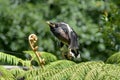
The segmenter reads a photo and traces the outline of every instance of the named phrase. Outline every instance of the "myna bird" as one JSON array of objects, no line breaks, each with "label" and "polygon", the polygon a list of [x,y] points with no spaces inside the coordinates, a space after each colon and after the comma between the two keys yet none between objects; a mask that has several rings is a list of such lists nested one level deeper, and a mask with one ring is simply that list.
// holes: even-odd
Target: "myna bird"
[{"label": "myna bird", "polygon": [[47,21],[48,24],[52,33],[60,40],[63,45],[67,45],[69,50],[70,57],[75,58],[80,58],[80,55],[78,51],[79,45],[78,47],[79,43],[78,45],[78,39],[77,35],[73,29],[66,23],[62,22],[56,23],[54,23]]}]

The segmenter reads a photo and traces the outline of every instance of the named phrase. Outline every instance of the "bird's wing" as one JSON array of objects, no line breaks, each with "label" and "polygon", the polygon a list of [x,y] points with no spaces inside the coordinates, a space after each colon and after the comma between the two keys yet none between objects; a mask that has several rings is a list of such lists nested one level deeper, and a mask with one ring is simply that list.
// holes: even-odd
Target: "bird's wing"
[{"label": "bird's wing", "polygon": [[69,48],[72,49],[78,49],[78,42],[76,33],[73,31],[71,31],[69,35],[70,40],[70,44]]},{"label": "bird's wing", "polygon": [[68,34],[69,39],[70,41],[69,48],[72,49],[78,49],[78,44],[77,35],[73,30],[68,24],[62,23],[66,25],[67,26],[63,26],[61,27],[63,31],[67,34]]},{"label": "bird's wing", "polygon": [[68,33],[66,35],[66,31],[64,31],[60,26],[58,32],[59,32],[59,36],[57,36],[62,42],[67,44],[68,46],[69,42],[69,38]]},{"label": "bird's wing", "polygon": [[68,30],[67,28],[68,31],[69,39],[70,39],[70,43],[69,48],[72,49],[78,49],[78,44],[77,35],[69,25],[67,25]]}]

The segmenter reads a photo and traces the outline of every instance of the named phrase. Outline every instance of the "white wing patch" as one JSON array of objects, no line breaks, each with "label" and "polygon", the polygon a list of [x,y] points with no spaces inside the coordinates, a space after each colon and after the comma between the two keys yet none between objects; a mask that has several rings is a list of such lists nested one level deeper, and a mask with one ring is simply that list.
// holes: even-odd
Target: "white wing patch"
[{"label": "white wing patch", "polygon": [[70,28],[68,24],[66,24],[67,27],[69,32],[70,32],[74,31]]},{"label": "white wing patch", "polygon": [[61,23],[65,25],[66,25],[68,29],[69,32],[73,31],[68,24],[67,24],[63,22]]}]

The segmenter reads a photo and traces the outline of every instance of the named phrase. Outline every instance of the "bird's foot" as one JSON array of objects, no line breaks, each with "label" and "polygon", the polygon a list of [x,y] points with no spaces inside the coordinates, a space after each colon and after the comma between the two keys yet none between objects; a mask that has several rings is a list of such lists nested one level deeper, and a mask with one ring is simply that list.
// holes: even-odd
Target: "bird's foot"
[{"label": "bird's foot", "polygon": [[69,53],[68,52],[67,57],[70,61],[72,59],[72,55]]},{"label": "bird's foot", "polygon": [[71,60],[72,59],[72,55],[69,53],[62,53],[63,60],[64,59]]}]

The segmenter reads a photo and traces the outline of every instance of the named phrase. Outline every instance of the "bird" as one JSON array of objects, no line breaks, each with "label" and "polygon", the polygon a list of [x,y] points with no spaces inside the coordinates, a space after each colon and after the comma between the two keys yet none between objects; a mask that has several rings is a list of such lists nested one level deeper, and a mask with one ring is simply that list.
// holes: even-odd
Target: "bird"
[{"label": "bird", "polygon": [[57,23],[47,21],[48,26],[49,24],[50,30],[57,39],[58,37],[58,41],[59,39],[61,43],[61,47],[64,45],[68,46],[69,52],[68,56],[71,58],[69,59],[74,58],[80,58],[80,55],[78,49],[79,51],[79,48],[78,37],[76,33],[67,23],[63,22],[55,22]]}]

